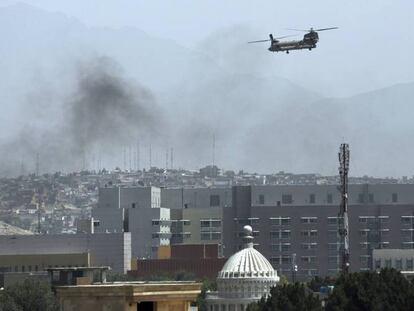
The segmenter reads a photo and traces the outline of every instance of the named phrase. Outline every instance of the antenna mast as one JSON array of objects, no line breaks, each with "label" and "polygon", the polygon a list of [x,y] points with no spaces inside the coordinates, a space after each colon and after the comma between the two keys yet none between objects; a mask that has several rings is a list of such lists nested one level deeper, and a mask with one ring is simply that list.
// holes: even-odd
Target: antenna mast
[{"label": "antenna mast", "polygon": [[[339,170],[340,182],[341,200],[340,209],[338,217],[339,229],[339,234],[341,238],[341,268],[343,273],[348,273],[350,264],[349,235],[348,210],[348,182],[349,160],[350,158],[349,145],[344,143],[345,144],[341,144],[339,154],[339,164],[340,162]],[[341,218],[343,221],[339,222]]]}]

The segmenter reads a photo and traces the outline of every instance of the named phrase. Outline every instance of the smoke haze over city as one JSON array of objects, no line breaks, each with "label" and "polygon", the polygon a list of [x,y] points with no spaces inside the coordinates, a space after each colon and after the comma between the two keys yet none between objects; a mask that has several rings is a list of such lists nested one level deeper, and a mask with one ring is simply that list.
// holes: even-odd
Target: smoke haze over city
[{"label": "smoke haze over city", "polygon": [[[0,4],[0,33],[4,41],[1,47],[0,103],[2,107],[1,162],[0,175],[17,175],[23,172],[34,172],[37,154],[41,172],[138,166],[138,144],[140,167],[165,167],[174,151],[174,166],[195,169],[213,163],[224,169],[272,172],[282,170],[296,172],[313,172],[331,175],[337,173],[337,148],[344,140],[351,145],[351,175],[398,176],[414,174],[414,164],[410,160],[414,155],[414,147],[409,143],[414,126],[411,120],[414,91],[414,74],[408,65],[413,47],[408,31],[414,27],[410,13],[414,5],[398,0],[392,6],[386,1],[379,1],[374,7],[354,0],[338,7],[321,1],[279,6],[267,0],[260,9],[244,2],[215,3],[207,8],[195,7],[187,1],[175,6],[158,2],[147,4],[128,1],[116,8],[87,5],[83,14],[75,4],[58,4],[47,0],[22,3],[11,1]],[[321,41],[316,50],[273,54],[267,51],[268,45],[246,45],[247,41],[267,38],[268,34],[283,35],[293,33],[283,29],[290,27],[304,28],[338,26],[339,30],[321,34]],[[159,12],[157,19],[151,18],[145,17],[146,12]]]}]

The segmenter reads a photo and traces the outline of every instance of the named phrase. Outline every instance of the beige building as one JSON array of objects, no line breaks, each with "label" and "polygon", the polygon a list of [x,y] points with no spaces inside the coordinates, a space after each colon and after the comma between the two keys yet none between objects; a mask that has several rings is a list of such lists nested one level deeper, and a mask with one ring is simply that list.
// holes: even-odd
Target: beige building
[{"label": "beige building", "polygon": [[56,292],[60,305],[60,311],[88,311],[92,310],[119,311],[190,311],[201,291],[201,284],[193,282],[128,282],[126,283],[109,283],[74,286],[62,286],[56,287]]},{"label": "beige building", "polygon": [[209,208],[191,208],[179,210],[171,210],[171,244],[221,244],[222,238],[222,216],[223,212],[221,207],[213,207]]}]

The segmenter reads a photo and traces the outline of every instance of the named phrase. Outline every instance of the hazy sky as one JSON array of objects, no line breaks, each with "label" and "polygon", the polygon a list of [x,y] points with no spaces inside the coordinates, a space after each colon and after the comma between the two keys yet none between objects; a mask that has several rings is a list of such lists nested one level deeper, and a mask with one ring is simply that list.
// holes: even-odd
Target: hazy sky
[{"label": "hazy sky", "polygon": [[[174,40],[181,45],[193,48],[205,37],[216,31],[236,25],[245,25],[256,30],[256,37],[246,37],[245,41],[266,38],[270,32],[279,35],[291,34],[285,28],[299,28],[339,26],[340,30],[322,33],[319,48],[309,53],[305,51],[288,55],[268,55],[269,71],[285,77],[328,96],[347,96],[368,90],[383,87],[397,83],[414,81],[414,73],[409,66],[414,48],[414,43],[412,39],[414,2],[405,0],[395,1],[378,0],[372,1],[351,0],[345,1],[274,1],[218,0],[200,1],[186,0],[176,1],[156,0],[148,1],[126,0],[118,1],[96,0],[85,1],[79,0],[64,1],[46,0],[35,0],[31,1],[20,1],[51,11],[58,11],[77,18],[89,26],[122,27],[136,27],[145,31],[152,36],[157,36]],[[263,49],[263,53],[267,53],[267,43],[254,46],[246,45],[245,49]],[[16,3],[15,1],[5,0],[4,4]]]},{"label": "hazy sky", "polygon": [[[143,30],[152,36],[157,36],[171,39],[182,45],[193,48],[206,37],[218,30],[236,25],[243,25],[255,29],[256,37],[246,37],[245,41],[266,38],[270,32],[279,35],[291,34],[285,28],[299,28],[339,26],[340,30],[321,33],[319,48],[309,53],[305,51],[291,55],[273,55],[267,51],[267,43],[254,46],[246,45],[245,49],[262,49],[264,53],[268,53],[266,60],[269,65],[269,72],[285,77],[308,88],[312,88],[327,96],[347,96],[373,89],[384,87],[397,83],[414,81],[414,73],[409,66],[414,48],[414,43],[412,39],[414,2],[410,1],[387,1],[383,0],[367,1],[354,0],[348,1],[247,1],[243,0],[215,1],[162,1],[158,0],[148,1],[125,0],[121,1],[93,0],[88,1],[74,0],[68,1],[35,0],[31,1],[20,1],[51,11],[57,11],[76,18],[89,26],[122,27],[135,27]],[[4,5],[15,3],[16,1],[5,0]]]}]

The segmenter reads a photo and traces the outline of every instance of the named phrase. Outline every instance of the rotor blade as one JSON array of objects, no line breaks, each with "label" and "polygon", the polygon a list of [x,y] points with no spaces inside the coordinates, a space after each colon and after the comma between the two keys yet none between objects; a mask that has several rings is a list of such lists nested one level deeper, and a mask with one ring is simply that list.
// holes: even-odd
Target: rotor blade
[{"label": "rotor blade", "polygon": [[286,30],[298,31],[307,32],[310,30],[298,29],[286,28]]},{"label": "rotor blade", "polygon": [[316,29],[313,31],[322,31],[329,30],[338,29],[338,27],[331,27],[329,28]]},{"label": "rotor blade", "polygon": [[276,39],[281,39],[290,37],[294,37],[298,35],[285,35],[287,36],[283,36],[275,38]]},{"label": "rotor blade", "polygon": [[257,43],[271,41],[270,39],[264,39],[266,40],[261,40],[251,41],[247,43]]}]

